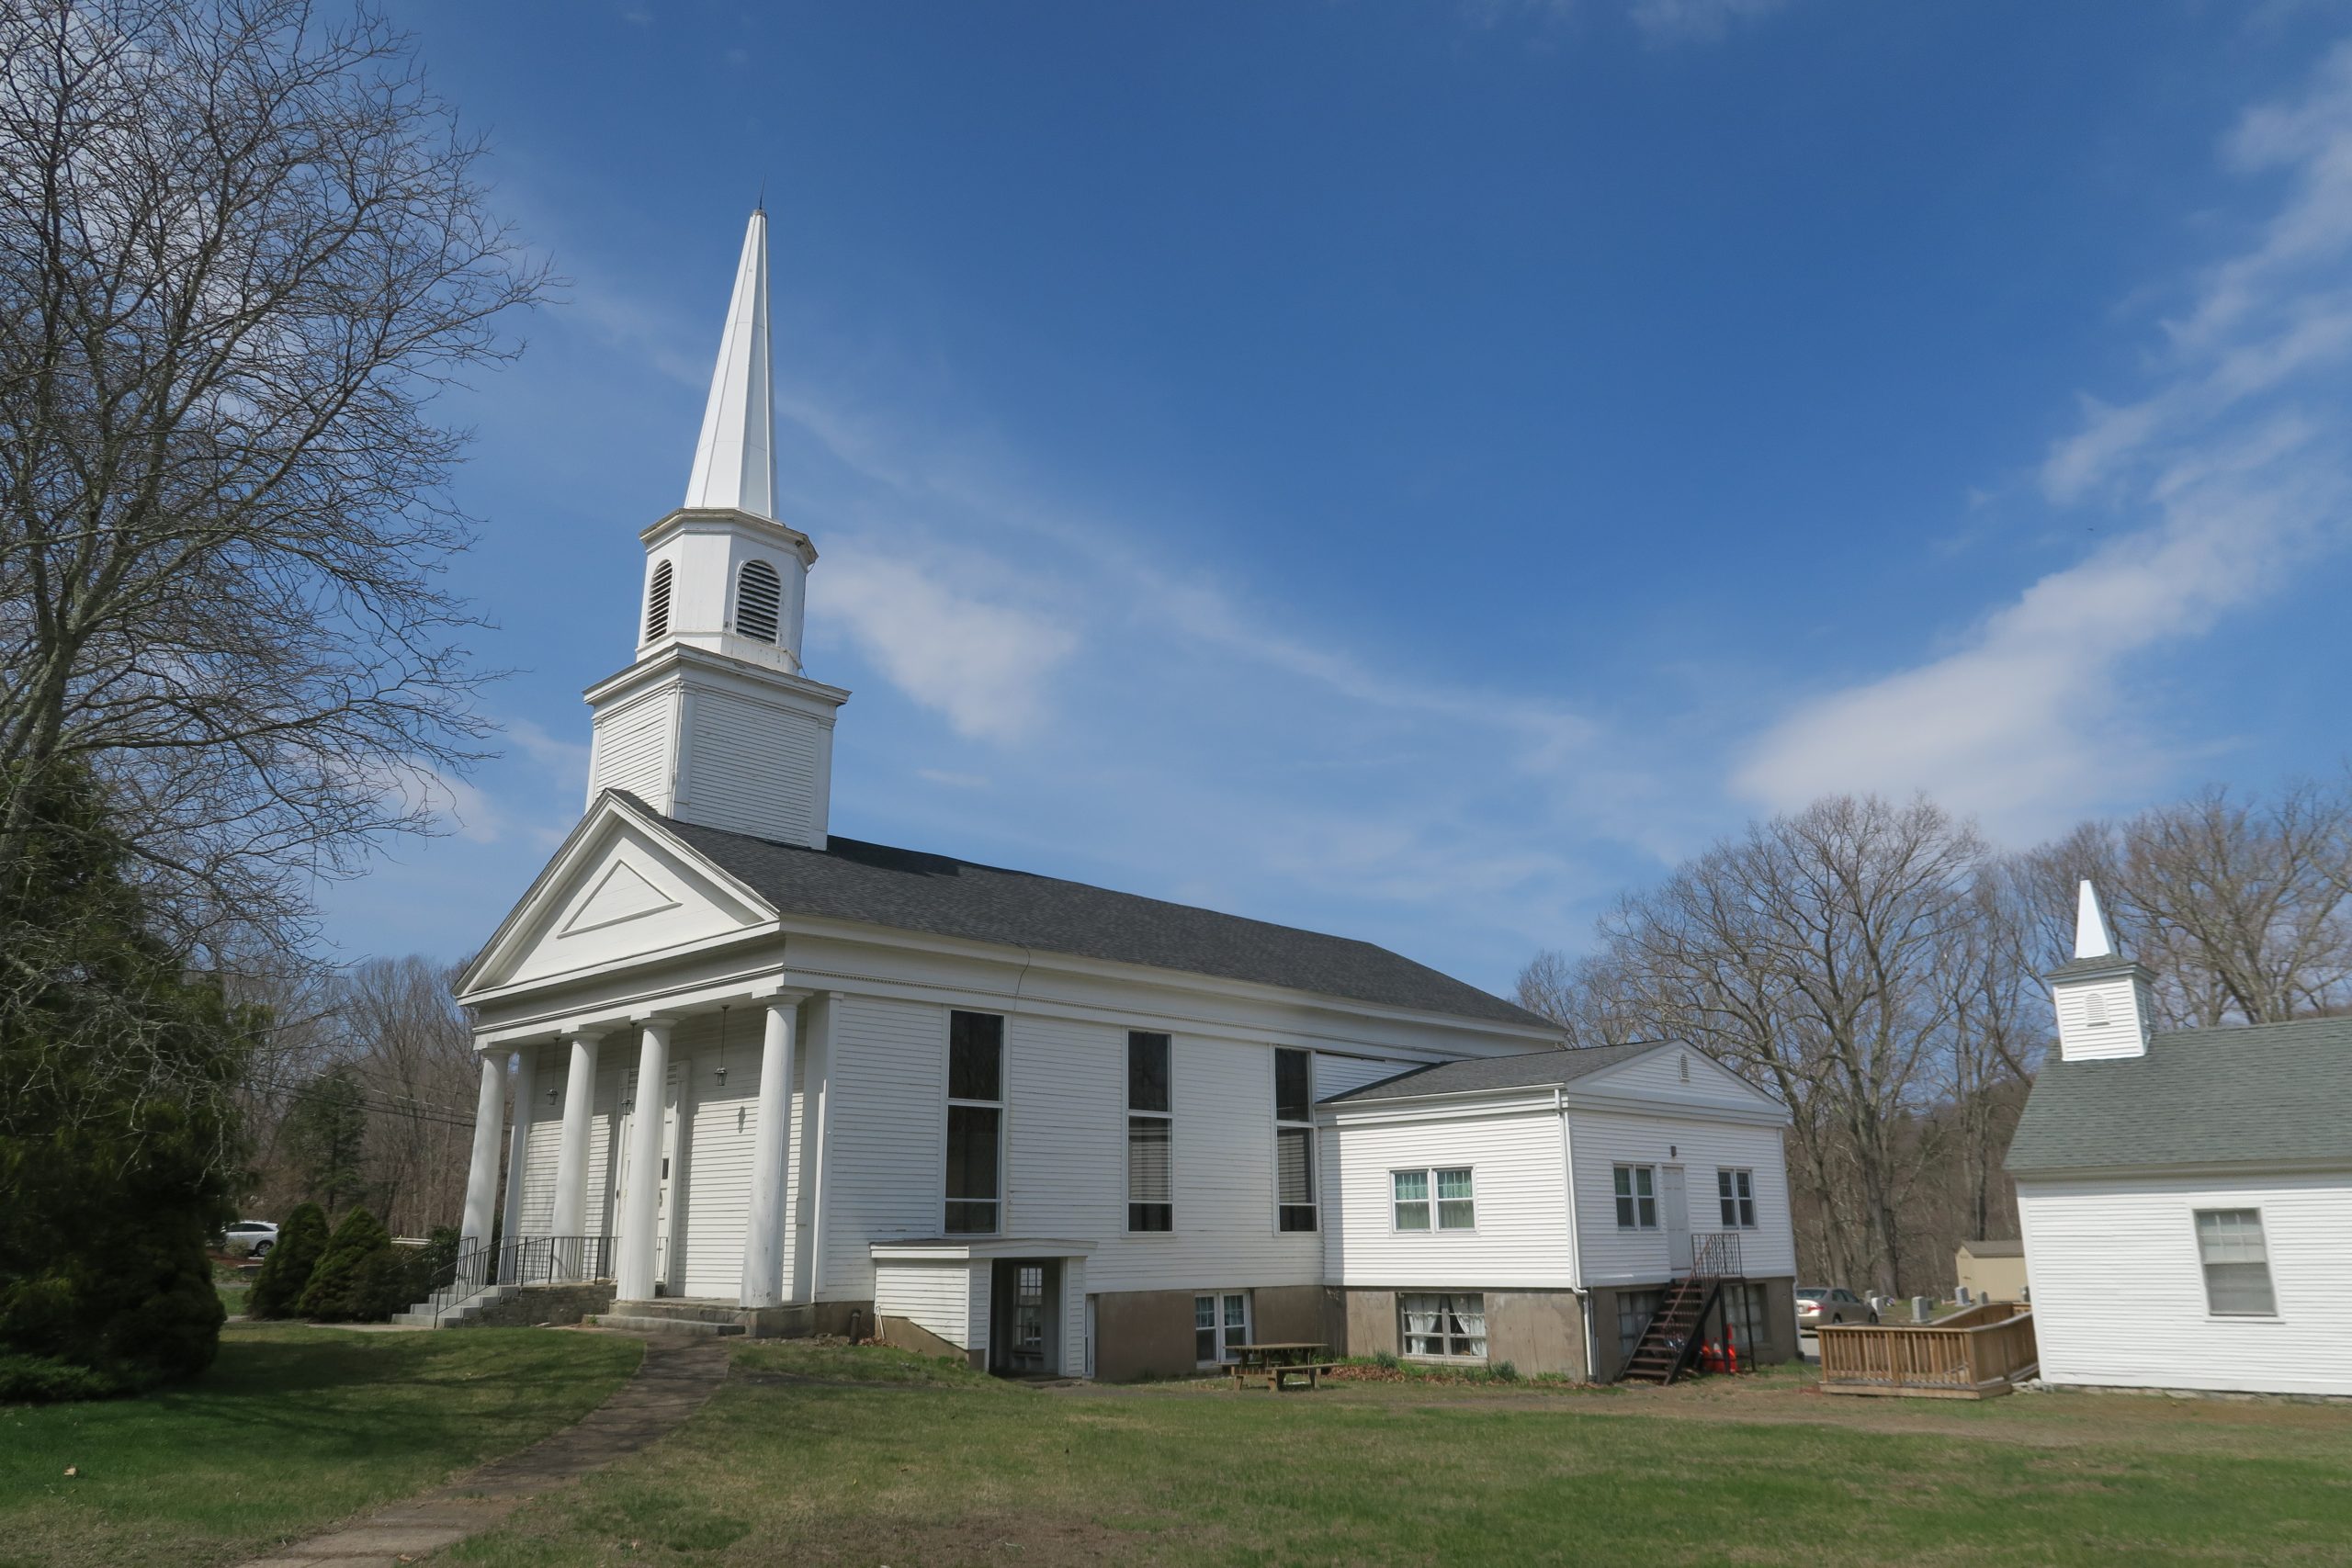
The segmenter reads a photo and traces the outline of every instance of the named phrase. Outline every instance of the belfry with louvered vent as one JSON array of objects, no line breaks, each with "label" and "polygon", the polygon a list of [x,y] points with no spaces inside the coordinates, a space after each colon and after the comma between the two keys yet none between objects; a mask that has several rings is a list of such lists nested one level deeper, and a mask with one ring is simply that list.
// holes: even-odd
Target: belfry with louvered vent
[{"label": "belfry with louvered vent", "polygon": [[684,502],[639,536],[647,552],[634,664],[587,691],[594,719],[588,798],[610,788],[628,791],[665,817],[820,849],[826,840],[832,725],[847,692],[806,679],[800,660],[806,580],[817,552],[807,536],[775,518],[765,213],[757,209],[750,219]]}]

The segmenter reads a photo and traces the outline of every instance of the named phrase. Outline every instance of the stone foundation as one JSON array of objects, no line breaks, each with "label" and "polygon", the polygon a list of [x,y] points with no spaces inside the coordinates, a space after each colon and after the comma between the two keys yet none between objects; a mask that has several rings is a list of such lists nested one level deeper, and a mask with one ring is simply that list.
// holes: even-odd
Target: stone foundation
[{"label": "stone foundation", "polygon": [[[1489,1367],[1508,1360],[1521,1374],[1553,1374],[1587,1381],[1583,1307],[1572,1291],[1481,1291],[1484,1300]],[[1340,1342],[1351,1356],[1403,1355],[1399,1295],[1426,1292],[1427,1287],[1352,1287],[1341,1292],[1345,1327]]]},{"label": "stone foundation", "polygon": [[468,1320],[468,1325],[514,1327],[548,1325],[566,1326],[579,1324],[583,1317],[609,1311],[615,1297],[615,1285],[610,1281],[552,1285],[528,1285],[520,1287],[517,1294],[487,1306]]}]

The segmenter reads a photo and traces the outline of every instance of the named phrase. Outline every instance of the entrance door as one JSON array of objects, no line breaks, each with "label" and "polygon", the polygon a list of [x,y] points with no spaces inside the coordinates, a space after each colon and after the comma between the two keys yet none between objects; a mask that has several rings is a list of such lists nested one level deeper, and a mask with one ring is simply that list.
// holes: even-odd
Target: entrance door
[{"label": "entrance door", "polygon": [[989,1371],[1007,1376],[1042,1376],[1058,1371],[1057,1299],[1059,1266],[1056,1259],[999,1259],[993,1264]]},{"label": "entrance door", "polygon": [[1692,1250],[1684,1167],[1670,1164],[1661,1168],[1661,1207],[1668,1247],[1671,1269],[1678,1275],[1687,1273],[1692,1266]]}]

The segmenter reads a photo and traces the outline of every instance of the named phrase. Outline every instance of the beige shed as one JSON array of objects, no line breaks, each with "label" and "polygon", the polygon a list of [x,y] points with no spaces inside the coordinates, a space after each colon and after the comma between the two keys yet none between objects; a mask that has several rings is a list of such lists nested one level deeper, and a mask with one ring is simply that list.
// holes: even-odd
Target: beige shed
[{"label": "beige shed", "polygon": [[1957,1282],[1975,1299],[2006,1302],[2020,1302],[2028,1299],[2027,1274],[2022,1241],[2015,1239],[1983,1239],[1962,1242],[1955,1250]]}]

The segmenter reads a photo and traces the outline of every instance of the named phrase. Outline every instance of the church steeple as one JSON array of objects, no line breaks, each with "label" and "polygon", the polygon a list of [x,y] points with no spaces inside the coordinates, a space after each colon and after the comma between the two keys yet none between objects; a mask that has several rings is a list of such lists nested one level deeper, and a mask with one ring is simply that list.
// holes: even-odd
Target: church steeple
[{"label": "church steeple", "polygon": [[750,216],[684,501],[686,509],[736,510],[774,521],[775,517],[766,218],[763,206]]},{"label": "church steeple", "polygon": [[807,574],[818,555],[808,536],[776,517],[765,213],[755,209],[748,223],[684,505],[642,532],[647,569],[636,619],[637,661],[586,694],[594,714],[589,795],[619,788],[679,819],[820,849],[826,843],[831,733],[835,712],[848,693],[805,679],[799,662]]}]

